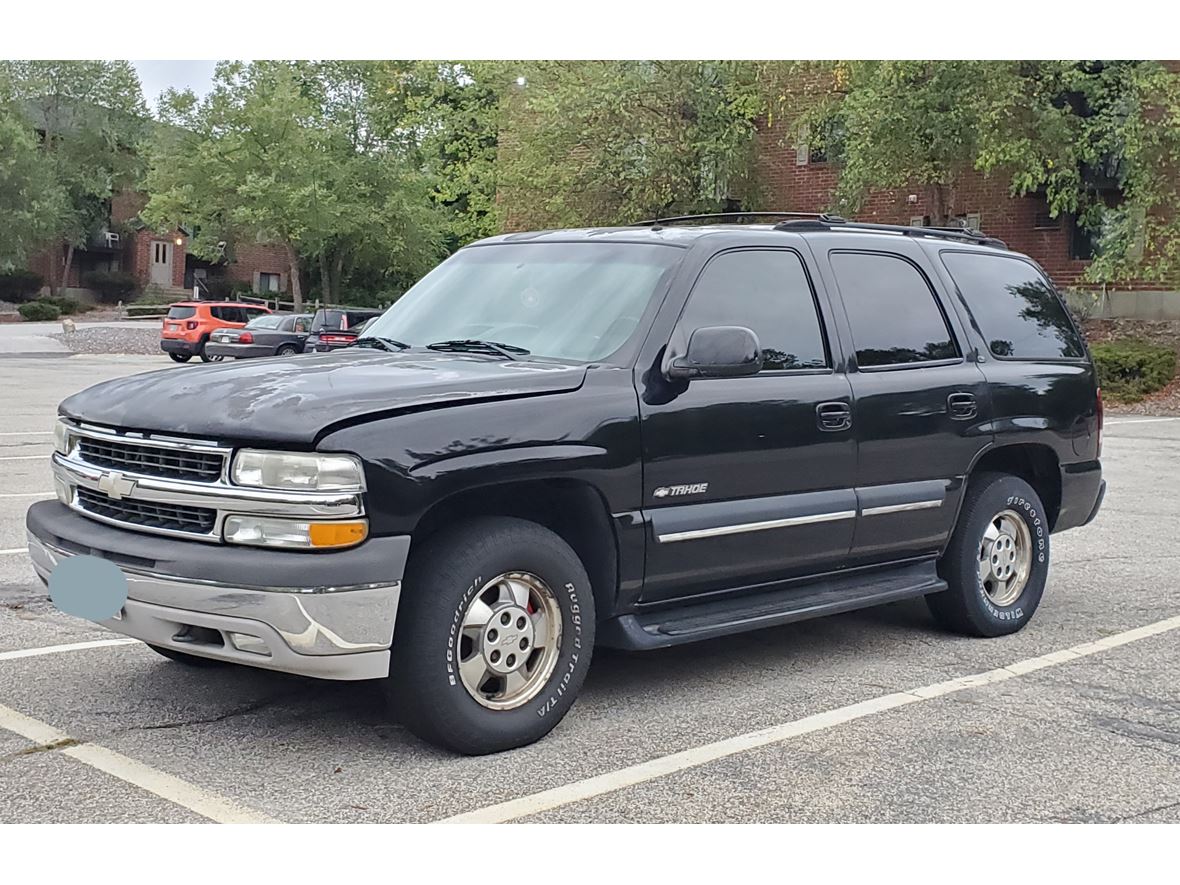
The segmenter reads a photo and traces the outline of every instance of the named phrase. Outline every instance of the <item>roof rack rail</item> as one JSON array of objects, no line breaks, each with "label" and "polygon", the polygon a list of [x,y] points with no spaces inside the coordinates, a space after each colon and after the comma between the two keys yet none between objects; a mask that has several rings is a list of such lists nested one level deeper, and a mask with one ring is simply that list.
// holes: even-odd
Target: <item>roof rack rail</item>
[{"label": "roof rack rail", "polygon": [[809,230],[860,230],[890,232],[913,237],[934,238],[965,241],[1008,250],[1007,244],[1002,240],[989,236],[978,230],[958,227],[921,227],[865,222],[851,221],[835,216],[821,216],[814,219],[799,221],[788,220],[775,225],[775,229],[790,232]]},{"label": "roof rack rail", "polygon": [[711,213],[665,217],[635,222],[628,226],[649,226],[655,228],[671,224],[696,221],[747,218],[793,218],[822,219],[836,223],[845,221],[841,217],[824,213],[783,211],[785,212],[752,211],[750,212],[735,212]]}]

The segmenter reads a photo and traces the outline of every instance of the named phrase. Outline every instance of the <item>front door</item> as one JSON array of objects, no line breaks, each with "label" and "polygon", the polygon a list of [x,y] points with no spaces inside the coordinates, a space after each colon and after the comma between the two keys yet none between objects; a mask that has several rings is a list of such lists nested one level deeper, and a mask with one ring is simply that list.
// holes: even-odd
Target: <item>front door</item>
[{"label": "front door", "polygon": [[991,440],[991,403],[985,377],[973,359],[962,330],[941,301],[922,267],[923,253],[911,244],[898,244],[895,253],[835,250],[828,254],[845,310],[854,366],[848,375],[853,391],[853,418],[858,445],[857,493],[860,513],[851,555],[852,562],[877,562],[932,554],[942,549],[952,528],[968,467]]},{"label": "front door", "polygon": [[764,357],[764,369],[756,375],[671,382],[649,371],[640,387],[644,472],[644,511],[648,526],[646,572],[641,602],[748,588],[837,566],[850,548],[856,512],[854,481],[856,448],[849,420],[850,386],[843,372],[837,372],[825,332],[830,311],[814,292],[800,254],[790,249],[741,249],[722,253],[710,259],[697,280],[672,335],[672,342],[684,342],[695,328],[719,325],[745,325],[757,334]]},{"label": "front door", "polygon": [[151,242],[151,257],[150,280],[152,284],[164,288],[171,288],[173,284],[172,279],[173,243],[157,240]]}]

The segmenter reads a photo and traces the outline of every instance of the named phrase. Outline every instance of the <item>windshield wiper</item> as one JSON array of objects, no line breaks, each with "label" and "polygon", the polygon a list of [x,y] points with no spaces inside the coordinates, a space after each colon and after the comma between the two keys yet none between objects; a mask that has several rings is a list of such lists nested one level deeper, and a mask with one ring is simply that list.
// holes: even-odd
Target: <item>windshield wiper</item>
[{"label": "windshield wiper", "polygon": [[514,345],[478,339],[458,339],[438,342],[426,345],[428,349],[439,351],[470,352],[479,351],[495,353],[513,361],[520,355],[528,355],[531,351]]},{"label": "windshield wiper", "polygon": [[390,338],[378,336],[365,336],[357,339],[354,343],[358,346],[365,346],[365,342],[370,342],[379,348],[391,352],[396,352],[402,350],[409,349],[410,345]]}]

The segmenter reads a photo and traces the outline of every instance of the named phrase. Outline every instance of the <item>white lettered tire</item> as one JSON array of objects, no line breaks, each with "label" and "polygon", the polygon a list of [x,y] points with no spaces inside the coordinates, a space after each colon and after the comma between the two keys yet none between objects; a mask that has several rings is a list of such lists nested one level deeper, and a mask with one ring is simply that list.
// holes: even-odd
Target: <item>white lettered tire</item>
[{"label": "white lettered tire", "polygon": [[1040,496],[1025,480],[1008,474],[987,472],[971,477],[952,539],[938,566],[950,588],[926,597],[929,608],[942,626],[969,635],[991,637],[1013,633],[1023,628],[1039,606],[1046,584],[1050,561],[1049,525]]},{"label": "white lettered tire", "polygon": [[573,704],[590,665],[595,629],[594,601],[586,571],[576,554],[560,536],[535,522],[509,517],[486,517],[467,521],[432,537],[412,555],[403,586],[394,635],[388,690],[403,721],[420,738],[461,753],[480,756],[536,742],[560,722]]}]

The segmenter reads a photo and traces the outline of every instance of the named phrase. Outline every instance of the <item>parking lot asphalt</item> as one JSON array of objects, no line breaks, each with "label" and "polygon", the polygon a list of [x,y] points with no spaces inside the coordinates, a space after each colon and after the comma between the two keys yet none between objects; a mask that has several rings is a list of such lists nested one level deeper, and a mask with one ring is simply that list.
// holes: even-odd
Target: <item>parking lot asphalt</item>
[{"label": "parking lot asphalt", "polygon": [[970,640],[938,631],[920,600],[643,655],[600,652],[571,715],[539,744],[491,757],[459,758],[421,743],[388,715],[377,684],[324,682],[239,668],[189,669],[135,642],[72,647],[115,636],[54,609],[23,554],[25,508],[51,492],[48,464],[53,416],[59,399],[96,381],[146,370],[201,371],[200,365],[171,366],[161,357],[0,358],[0,704],[0,822],[208,821],[423,822],[448,819],[586,822],[860,822],[1103,821],[1180,822],[1180,554],[1174,530],[1180,515],[1180,419],[1108,416],[1103,458],[1110,491],[1096,523],[1052,538],[1052,567],[1045,599],[1029,627],[1012,637]]}]

